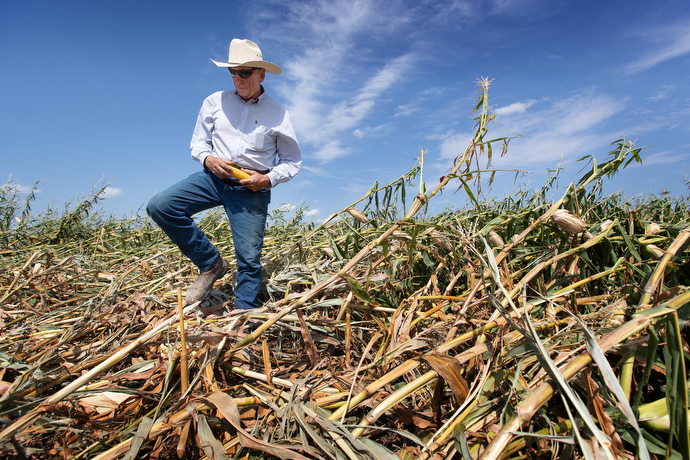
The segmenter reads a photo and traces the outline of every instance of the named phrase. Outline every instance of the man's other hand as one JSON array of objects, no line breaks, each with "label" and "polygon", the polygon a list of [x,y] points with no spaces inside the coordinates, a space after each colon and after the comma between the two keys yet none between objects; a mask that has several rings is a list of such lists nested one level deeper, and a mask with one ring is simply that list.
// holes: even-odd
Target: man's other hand
[{"label": "man's other hand", "polygon": [[270,188],[271,184],[270,180],[267,175],[262,174],[258,172],[250,170],[243,169],[241,170],[251,175],[251,177],[247,179],[239,180],[239,184],[252,191],[257,191],[264,188]]}]

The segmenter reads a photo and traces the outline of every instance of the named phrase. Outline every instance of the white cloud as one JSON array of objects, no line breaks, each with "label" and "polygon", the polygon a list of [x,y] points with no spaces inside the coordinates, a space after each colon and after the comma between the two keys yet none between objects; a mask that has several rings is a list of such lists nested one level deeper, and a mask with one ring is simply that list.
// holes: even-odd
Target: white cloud
[{"label": "white cloud", "polygon": [[317,209],[311,209],[307,211],[306,210],[305,215],[307,217],[316,217],[321,212]]},{"label": "white cloud", "polygon": [[649,166],[653,165],[674,163],[678,161],[688,157],[688,154],[674,154],[673,152],[665,151],[661,151],[663,152],[658,152],[651,155],[647,156],[643,154],[642,159],[642,165],[635,164],[635,166]]},{"label": "white cloud", "polygon": [[653,30],[648,32],[649,37],[662,43],[659,47],[647,53],[627,66],[627,72],[632,73],[641,72],[661,63],[684,55],[690,53],[690,24],[685,22],[676,25],[666,26],[662,29]]},{"label": "white cloud", "polygon": [[443,95],[445,91],[443,88],[436,87],[432,87],[425,90],[420,93],[419,96],[420,99],[424,99],[436,97]]},{"label": "white cloud", "polygon": [[533,105],[537,101],[533,100],[529,100],[526,102],[517,102],[504,107],[497,108],[494,112],[498,115],[506,115],[514,113],[520,113],[524,112]]},{"label": "white cloud", "polygon": [[314,174],[323,176],[327,174],[325,170],[324,169],[311,166],[302,164],[301,169],[314,173]]},{"label": "white cloud", "polygon": [[364,185],[359,185],[354,183],[350,183],[348,186],[344,187],[338,187],[339,190],[341,190],[345,191],[349,195],[361,196],[369,190],[369,187],[365,187]]},{"label": "white cloud", "polygon": [[334,140],[322,145],[315,153],[316,159],[326,162],[345,156],[349,153],[349,150],[341,146],[339,140]]},{"label": "white cloud", "polygon": [[378,135],[391,129],[391,123],[376,126],[366,127],[362,129],[355,129],[352,134],[357,137],[361,139],[365,137],[374,135]]},{"label": "white cloud", "polygon": [[418,110],[413,107],[409,105],[399,105],[397,109],[395,115],[394,113],[394,117],[408,116],[412,114]]},{"label": "white cloud", "polygon": [[656,93],[648,98],[648,99],[652,101],[657,102],[668,98],[670,93],[678,89],[680,87],[677,85],[662,85]]},{"label": "white cloud", "polygon": [[439,146],[439,155],[446,165],[446,167],[450,165],[454,159],[463,153],[474,135],[470,132],[465,133],[454,133],[446,137]]},{"label": "white cloud", "polygon": [[549,105],[524,112],[517,120],[507,120],[504,126],[498,116],[497,127],[503,136],[523,135],[524,137],[512,141],[509,148],[509,153],[504,160],[496,160],[497,164],[512,164],[522,167],[537,167],[541,169],[555,166],[562,155],[566,162],[571,161],[601,146],[608,145],[619,133],[612,134],[604,128],[604,122],[623,109],[627,99],[619,99],[612,96],[594,94],[590,90],[565,99],[552,101]]},{"label": "white cloud", "polygon": [[[323,102],[311,99],[302,99],[298,102],[294,100],[291,105],[297,107],[297,114],[292,115],[298,130],[301,124],[307,125],[300,131],[304,133],[305,142],[318,146],[320,150],[327,153],[318,154],[317,158],[323,161],[328,161],[348,153],[344,149],[339,149],[336,155],[333,155],[333,146],[339,143],[336,138],[341,135],[346,134],[355,128],[360,130],[356,134],[363,135],[368,128],[357,128],[370,113],[379,98],[400,79],[412,65],[414,59],[412,55],[405,55],[393,59],[381,68],[363,87],[355,90],[355,95],[348,99],[340,99],[329,106]],[[296,94],[305,93],[298,86]],[[310,93],[309,98],[317,95]],[[290,109],[292,114],[294,110]]]},{"label": "white cloud", "polygon": [[121,196],[123,193],[122,189],[110,186],[107,186],[104,190],[102,194],[101,193],[100,198],[104,199],[111,198],[119,196]]},{"label": "white cloud", "polygon": [[490,0],[487,4],[490,14],[520,16],[529,16],[533,19],[536,17],[542,17],[547,16],[552,13],[555,8],[559,8],[557,2],[551,2],[540,0]]},{"label": "white cloud", "polygon": [[414,15],[414,8],[395,10],[395,14],[382,14],[385,9],[394,10],[393,5],[375,0],[360,0],[352,3],[348,0],[330,1],[313,1],[275,5],[292,20],[274,21],[278,12],[265,12],[255,20],[259,26],[263,19],[272,26],[265,31],[278,43],[285,43],[287,37],[299,50],[297,54],[282,65],[288,79],[277,87],[290,111],[293,123],[306,153],[316,150],[315,158],[324,163],[349,154],[351,150],[343,147],[354,136],[365,136],[375,129],[367,126],[367,119],[378,102],[386,97],[387,92],[408,73],[417,59],[415,53],[404,49],[393,51],[381,47],[386,41],[377,41],[377,36],[384,36],[410,22]]},{"label": "white cloud", "polygon": [[19,184],[15,182],[12,182],[6,185],[9,190],[12,190],[20,194],[28,194],[32,192],[32,190],[36,193],[40,193],[41,191],[42,190],[38,189],[33,190],[33,186],[27,186]]},{"label": "white cloud", "polygon": [[551,115],[551,119],[542,120],[552,127],[553,131],[560,134],[571,134],[583,131],[593,127],[599,124],[621,110],[628,99],[617,99],[608,95],[595,95],[588,91],[582,94],[579,94],[561,101],[555,101],[551,110],[547,110],[545,114],[547,116]]},{"label": "white cloud", "polygon": [[308,180],[297,180],[293,185],[293,187],[298,188],[306,188],[311,186],[314,185],[313,182],[312,182]]}]

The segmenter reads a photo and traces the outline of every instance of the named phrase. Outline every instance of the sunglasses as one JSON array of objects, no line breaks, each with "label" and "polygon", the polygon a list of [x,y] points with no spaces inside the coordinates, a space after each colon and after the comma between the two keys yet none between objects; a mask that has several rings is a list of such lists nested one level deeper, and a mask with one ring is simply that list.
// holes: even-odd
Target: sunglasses
[{"label": "sunglasses", "polygon": [[239,76],[244,79],[248,78],[252,76],[255,69],[247,69],[237,70],[230,68],[229,67],[229,71],[232,77]]}]

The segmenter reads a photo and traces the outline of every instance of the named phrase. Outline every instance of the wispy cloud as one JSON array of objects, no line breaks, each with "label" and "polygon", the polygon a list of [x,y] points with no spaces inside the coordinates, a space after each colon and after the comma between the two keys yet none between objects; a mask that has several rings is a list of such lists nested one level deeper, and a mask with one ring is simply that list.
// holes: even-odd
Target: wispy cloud
[{"label": "wispy cloud", "polygon": [[312,182],[308,180],[296,180],[293,186],[294,187],[298,189],[303,188],[307,188],[315,184]]},{"label": "wispy cloud", "polygon": [[370,126],[362,128],[358,128],[354,130],[352,134],[357,137],[361,139],[370,136],[376,136],[389,131],[393,126],[389,123],[376,126]]},{"label": "wispy cloud", "polygon": [[648,32],[648,37],[663,44],[648,52],[627,66],[628,73],[635,73],[643,71],[664,62],[690,53],[690,20],[685,22],[653,30]]},{"label": "wispy cloud", "polygon": [[302,170],[305,170],[310,172],[319,176],[327,176],[327,173],[323,168],[315,167],[308,165],[304,165],[304,163],[301,167]]},{"label": "wispy cloud", "polygon": [[678,85],[663,85],[651,96],[648,99],[655,102],[658,102],[669,97],[670,93],[680,88]]},{"label": "wispy cloud", "polygon": [[335,101],[329,105],[324,101],[315,99],[319,95],[305,89],[312,84],[309,79],[303,79],[297,86],[293,93],[290,104],[292,117],[295,121],[296,129],[301,132],[303,141],[316,148],[316,158],[324,162],[348,155],[351,151],[343,145],[339,137],[345,135],[354,135],[361,138],[372,132],[376,132],[381,128],[368,126],[364,119],[370,114],[378,99],[384,97],[386,92],[410,69],[415,58],[410,53],[393,59],[387,63],[362,87],[345,93],[354,92],[354,96]]},{"label": "wispy cloud", "polygon": [[674,163],[680,160],[687,158],[690,152],[686,153],[676,153],[667,151],[663,151],[652,154],[648,156],[643,155],[643,164],[641,165],[635,164],[634,166],[640,167],[643,166],[649,166],[653,165]]},{"label": "wispy cloud", "polygon": [[495,110],[496,115],[506,115],[514,113],[520,113],[524,112],[533,105],[537,101],[533,100],[529,100],[525,102],[516,102],[504,107],[500,107]]},{"label": "wispy cloud", "polygon": [[361,0],[354,2],[340,0],[336,1],[294,2],[279,7],[292,20],[273,23],[272,13],[264,13],[254,21],[270,20],[272,24],[266,33],[276,41],[294,40],[297,52],[284,63],[286,79],[276,87],[289,108],[294,125],[300,136],[300,142],[306,146],[305,153],[324,163],[349,155],[351,151],[348,140],[355,136],[363,137],[378,132],[379,120],[372,127],[368,119],[378,101],[391,96],[386,94],[406,75],[418,58],[415,52],[409,48],[401,47],[393,51],[381,52],[380,48],[386,41],[376,41],[377,36],[383,36],[408,23],[414,15],[413,9],[404,9],[396,15],[382,15],[382,10],[391,6],[376,0]]},{"label": "wispy cloud", "polygon": [[503,123],[499,117],[496,128],[505,136],[521,135],[525,137],[511,141],[509,157],[496,163],[511,163],[521,167],[537,167],[541,169],[554,166],[561,155],[566,163],[594,151],[603,146],[607,146],[619,133],[611,134],[612,127],[607,127],[605,123],[625,107],[627,99],[587,91],[564,99],[549,101],[520,113],[515,113],[513,117],[506,117]]},{"label": "wispy cloud", "polygon": [[[288,106],[305,154],[305,170],[323,177],[335,177],[327,163],[360,154],[367,142],[384,133],[392,142],[405,128],[404,139],[418,134],[423,139],[437,141],[429,158],[429,166],[445,170],[466,147],[472,135],[463,117],[473,96],[463,96],[450,84],[438,79],[423,80],[425,71],[443,65],[460,73],[462,59],[466,56],[461,43],[446,41],[443,50],[434,45],[435,25],[446,33],[457,32],[464,23],[466,32],[490,16],[531,17],[523,26],[534,27],[534,14],[541,18],[558,13],[560,6],[551,6],[543,0],[492,0],[480,4],[466,0],[421,3],[404,0],[299,0],[283,3],[273,0],[258,0],[276,8],[259,8],[261,12],[248,27],[262,30],[263,37],[286,54],[280,63],[286,73],[268,84]],[[513,136],[507,157],[498,159],[498,145],[494,152],[494,167],[544,170],[556,166],[561,158],[564,164],[572,163],[580,156],[608,151],[610,143],[621,135],[638,134],[631,111],[636,109],[626,96],[598,88],[575,90],[569,95],[529,96],[494,109],[498,119],[491,129],[491,137]],[[690,52],[690,34],[678,26],[665,44],[629,65],[630,71],[637,71]],[[569,55],[556,50],[546,52],[549,61],[564,59]],[[658,101],[666,98],[672,87],[666,87],[650,97]],[[349,182],[347,192],[360,193],[367,188]],[[662,160],[676,159],[669,155]]]},{"label": "wispy cloud", "polygon": [[394,117],[399,117],[408,116],[412,114],[417,111],[417,109],[407,104],[405,105],[399,105],[394,115]]},{"label": "wispy cloud", "polygon": [[532,18],[536,15],[541,16],[546,16],[555,8],[554,3],[542,0],[491,0],[487,2],[490,14],[506,14],[522,16],[530,15]]},{"label": "wispy cloud", "polygon": [[349,149],[341,145],[340,141],[336,140],[332,140],[326,143],[316,142],[318,149],[314,154],[315,158],[324,162],[326,162],[338,158],[346,156],[350,151]]}]

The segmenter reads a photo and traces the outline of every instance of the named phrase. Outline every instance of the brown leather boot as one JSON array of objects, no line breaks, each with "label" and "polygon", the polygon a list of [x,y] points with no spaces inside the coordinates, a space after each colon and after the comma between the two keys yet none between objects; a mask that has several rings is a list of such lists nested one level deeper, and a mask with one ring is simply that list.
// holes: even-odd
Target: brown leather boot
[{"label": "brown leather boot", "polygon": [[188,291],[186,295],[186,304],[189,305],[196,302],[200,302],[206,299],[212,291],[214,283],[228,272],[228,266],[220,255],[215,267],[208,271],[201,273],[195,282]]}]

